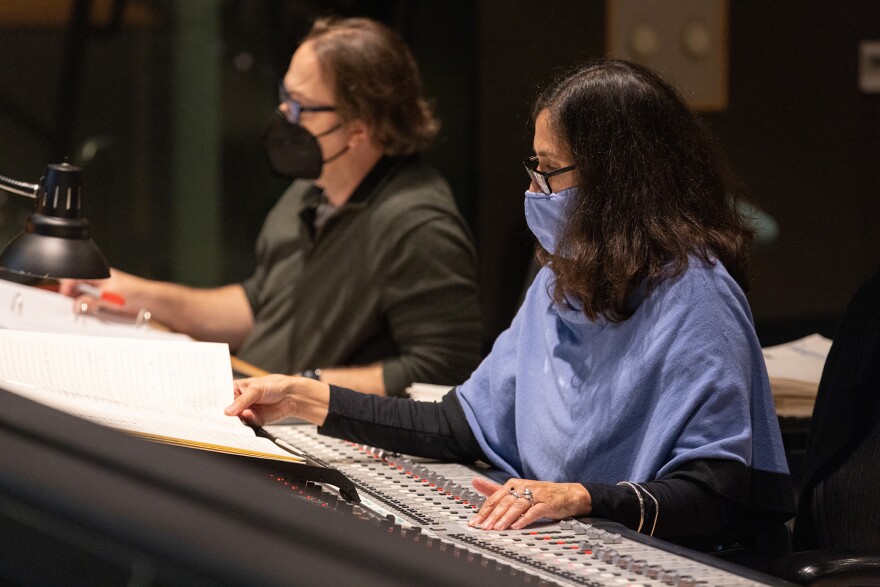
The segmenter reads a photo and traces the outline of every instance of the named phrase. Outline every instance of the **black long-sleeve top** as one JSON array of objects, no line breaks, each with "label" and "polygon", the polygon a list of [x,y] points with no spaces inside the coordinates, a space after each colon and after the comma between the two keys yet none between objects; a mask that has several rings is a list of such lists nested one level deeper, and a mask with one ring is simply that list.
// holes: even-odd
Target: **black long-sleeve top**
[{"label": "black long-sleeve top", "polygon": [[[601,483],[583,483],[593,499],[591,516],[612,520],[636,530],[643,520],[641,531],[648,534],[654,527],[654,535],[704,550],[715,550],[736,543],[753,543],[760,527],[777,526],[791,515],[783,495],[782,503],[744,504],[727,495],[741,495],[740,487],[787,485],[750,469],[738,462],[718,459],[694,460],[663,477],[639,484],[659,503],[659,513],[652,499],[643,493],[641,504],[633,486]],[[320,433],[406,454],[447,461],[465,462],[488,461],[469,425],[454,390],[445,395],[440,403],[431,403],[363,394],[331,385],[329,412]],[[787,547],[787,533],[774,544],[761,546],[761,550],[774,550],[781,554]]]}]

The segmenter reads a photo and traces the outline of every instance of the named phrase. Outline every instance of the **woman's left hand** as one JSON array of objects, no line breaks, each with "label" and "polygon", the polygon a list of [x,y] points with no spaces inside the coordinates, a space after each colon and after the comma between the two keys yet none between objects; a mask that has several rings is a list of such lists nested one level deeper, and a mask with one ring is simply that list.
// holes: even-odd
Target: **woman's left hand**
[{"label": "woman's left hand", "polygon": [[584,486],[578,483],[561,483],[516,479],[510,479],[503,485],[475,477],[472,482],[476,490],[488,497],[477,515],[469,521],[469,526],[491,530],[520,529],[541,518],[562,519],[570,516],[590,514],[591,509],[591,496]]}]

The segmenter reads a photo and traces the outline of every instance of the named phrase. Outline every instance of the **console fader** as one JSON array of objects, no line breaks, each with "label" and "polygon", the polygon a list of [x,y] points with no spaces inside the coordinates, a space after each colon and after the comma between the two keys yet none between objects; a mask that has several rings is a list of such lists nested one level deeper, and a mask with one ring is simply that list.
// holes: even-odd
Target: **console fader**
[{"label": "console fader", "polygon": [[536,524],[519,531],[484,531],[468,527],[467,523],[485,499],[470,488],[472,478],[481,473],[463,465],[428,461],[319,435],[313,425],[272,425],[266,429],[288,448],[342,472],[357,485],[363,503],[356,505],[344,502],[331,487],[323,488],[311,483],[293,483],[293,487],[310,499],[380,524],[392,533],[403,536],[476,565],[496,567],[509,575],[512,584],[541,585],[659,585],[687,587],[700,586],[781,584],[779,580],[658,540],[651,539],[614,523],[598,520],[588,523],[572,519]]}]

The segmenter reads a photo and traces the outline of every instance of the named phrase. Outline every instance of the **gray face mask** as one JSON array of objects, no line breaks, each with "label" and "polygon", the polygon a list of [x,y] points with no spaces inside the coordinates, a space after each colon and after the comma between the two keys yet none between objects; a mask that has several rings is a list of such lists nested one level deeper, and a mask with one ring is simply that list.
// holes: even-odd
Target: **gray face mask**
[{"label": "gray face mask", "polygon": [[321,174],[323,164],[335,160],[349,150],[347,145],[340,151],[326,160],[322,159],[321,151],[317,139],[342,128],[341,122],[330,129],[318,135],[314,135],[300,125],[290,123],[281,112],[276,110],[270,119],[263,136],[264,146],[271,167],[276,173],[296,179],[317,179]]}]

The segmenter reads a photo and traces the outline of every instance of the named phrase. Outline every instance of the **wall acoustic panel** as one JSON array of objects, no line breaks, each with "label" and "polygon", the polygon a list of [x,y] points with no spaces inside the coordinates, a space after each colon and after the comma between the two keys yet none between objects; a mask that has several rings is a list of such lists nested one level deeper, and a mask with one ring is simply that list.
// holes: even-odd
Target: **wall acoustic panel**
[{"label": "wall acoustic panel", "polygon": [[727,73],[728,53],[727,22],[728,6],[726,0],[607,0],[607,53],[612,57],[629,59],[655,69],[676,85],[694,109],[706,111],[724,110],[727,105]]}]

